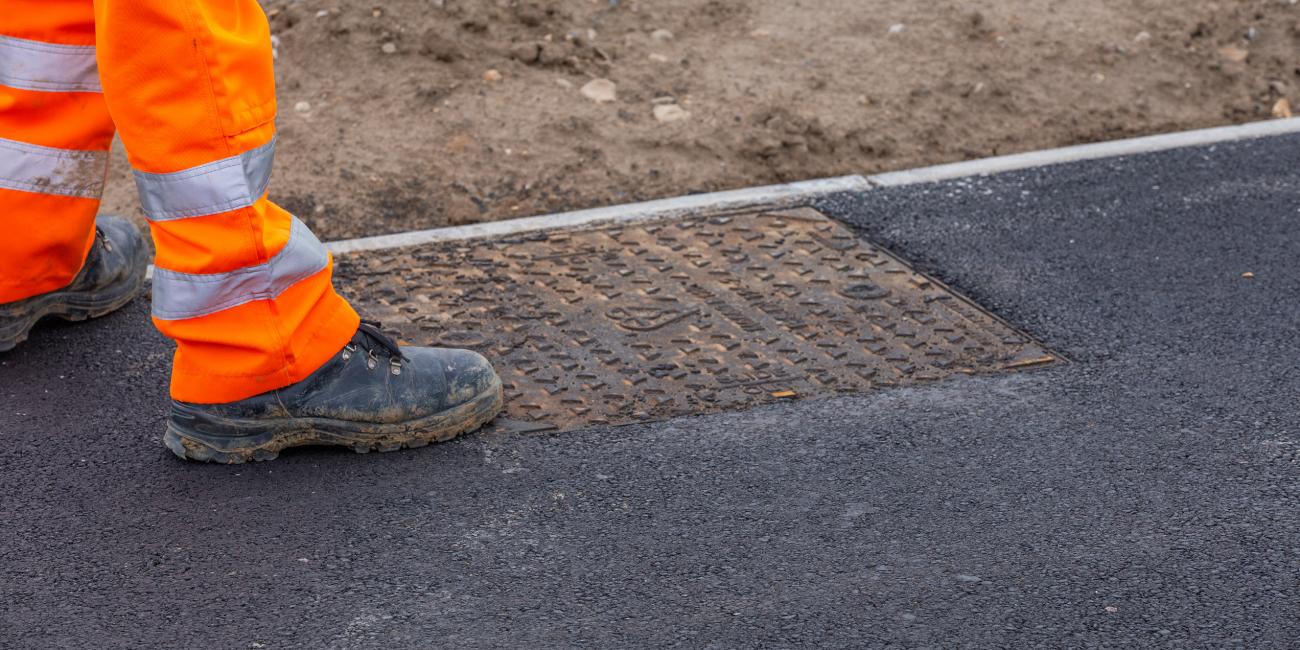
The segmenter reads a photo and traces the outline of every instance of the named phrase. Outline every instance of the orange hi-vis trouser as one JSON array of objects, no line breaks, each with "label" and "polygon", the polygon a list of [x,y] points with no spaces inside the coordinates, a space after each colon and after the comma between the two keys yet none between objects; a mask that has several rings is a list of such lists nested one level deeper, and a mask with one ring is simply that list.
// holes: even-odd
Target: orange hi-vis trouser
[{"label": "orange hi-vis trouser", "polygon": [[67,287],[78,273],[94,240],[95,221],[115,126],[126,148],[156,250],[152,313],[157,328],[177,343],[171,386],[173,399],[198,403],[227,403],[295,383],[321,367],[355,332],[360,318],[332,288],[332,258],[304,224],[266,198],[273,154],[276,107],[269,25],[256,0],[0,0],[0,304]]}]

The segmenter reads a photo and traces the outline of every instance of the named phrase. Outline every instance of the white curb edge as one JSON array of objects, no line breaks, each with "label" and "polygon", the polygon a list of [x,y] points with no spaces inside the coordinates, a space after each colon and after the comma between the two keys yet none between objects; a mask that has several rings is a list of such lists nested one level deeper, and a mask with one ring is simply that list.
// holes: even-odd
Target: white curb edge
[{"label": "white curb edge", "polygon": [[334,254],[386,249],[445,241],[504,236],[523,232],[608,224],[628,223],[669,217],[705,208],[720,211],[799,200],[843,191],[871,189],[871,182],[859,175],[832,178],[694,195],[548,215],[384,235],[326,243],[326,247]]},{"label": "white curb edge", "polygon": [[871,182],[879,186],[897,186],[984,175],[1084,160],[1121,156],[1300,132],[1300,118],[1287,118],[1229,126],[1204,129],[1044,150],[879,174],[868,177]]}]

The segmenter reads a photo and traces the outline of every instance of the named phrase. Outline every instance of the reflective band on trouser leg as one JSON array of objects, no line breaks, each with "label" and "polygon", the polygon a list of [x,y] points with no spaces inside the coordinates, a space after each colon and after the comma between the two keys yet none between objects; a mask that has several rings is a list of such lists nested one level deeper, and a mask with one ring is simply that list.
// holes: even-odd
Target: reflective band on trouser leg
[{"label": "reflective band on trouser leg", "polygon": [[37,0],[0,0],[0,109],[0,233],[0,303],[17,301],[64,287],[76,277],[93,242],[94,223],[107,167],[113,126],[99,89],[91,3]]},{"label": "reflective band on trouser leg", "polygon": [[135,179],[155,243],[154,324],[177,343],[171,390],[173,398],[184,402],[215,403],[235,401],[300,381],[329,360],[354,334],[360,319],[332,287],[330,257],[305,225],[265,198],[274,154],[275,103],[269,28],[257,0],[95,0],[100,72],[106,98],[135,172]]},{"label": "reflective band on trouser leg", "polygon": [[98,199],[101,195],[108,166],[108,151],[79,151],[46,147],[0,138],[0,188],[44,194]]},{"label": "reflective band on trouser leg", "polygon": [[147,216],[152,222],[207,215],[253,205],[266,191],[271,173],[275,144],[273,139],[266,144],[239,155],[190,169],[180,174],[154,174],[136,171],[134,174],[141,202]]},{"label": "reflective band on trouser leg", "polygon": [[95,46],[52,44],[0,35],[0,83],[11,88],[40,91],[81,92],[101,92],[97,70]]},{"label": "reflective band on trouser leg", "polygon": [[330,258],[324,247],[303,223],[294,217],[289,240],[282,249],[267,262],[223,273],[203,274],[180,273],[163,269],[156,269],[154,275],[153,317],[160,320],[194,319],[257,300],[268,300],[276,298],[291,286],[320,272],[329,264]]}]

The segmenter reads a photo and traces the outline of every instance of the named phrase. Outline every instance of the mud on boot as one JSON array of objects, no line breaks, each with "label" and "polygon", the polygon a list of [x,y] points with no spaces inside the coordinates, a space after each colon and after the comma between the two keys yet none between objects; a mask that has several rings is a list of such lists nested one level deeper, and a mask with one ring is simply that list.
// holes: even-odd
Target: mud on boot
[{"label": "mud on boot", "polygon": [[141,234],[132,223],[118,217],[101,216],[97,219],[96,236],[82,269],[69,285],[61,289],[14,302],[0,304],[0,352],[10,350],[26,339],[37,322],[49,315],[71,321],[79,321],[102,316],[121,308],[142,293],[148,261],[148,252]]},{"label": "mud on boot", "polygon": [[490,422],[503,407],[502,383],[485,357],[468,350],[412,347],[400,347],[371,323],[363,322],[351,341],[316,372],[296,384],[232,403],[204,405],[174,401],[164,442],[177,456],[193,460],[232,463],[273,459],[285,448],[306,445],[342,445],[359,452],[394,450],[448,440]]}]

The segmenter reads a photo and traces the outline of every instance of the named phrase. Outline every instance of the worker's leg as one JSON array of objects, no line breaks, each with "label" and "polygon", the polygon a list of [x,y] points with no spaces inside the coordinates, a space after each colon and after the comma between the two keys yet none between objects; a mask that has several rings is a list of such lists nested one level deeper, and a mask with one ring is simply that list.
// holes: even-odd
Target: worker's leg
[{"label": "worker's leg", "polygon": [[273,158],[276,107],[269,28],[263,11],[255,0],[94,0],[100,78],[107,103],[129,156],[156,248],[152,315],[160,331],[177,342],[171,388],[174,400],[204,404],[232,402],[298,382],[317,370],[355,335],[359,317],[331,286],[331,257],[303,223],[266,198]]},{"label": "worker's leg", "polygon": [[12,303],[68,286],[80,270],[94,240],[95,220],[114,129],[102,97],[96,72],[92,7],[89,0],[0,0],[0,303]]},{"label": "worker's leg", "polygon": [[94,42],[93,8],[90,0],[0,0],[0,234],[0,353],[20,344],[39,320],[49,315],[79,321],[116,311],[142,292],[148,251],[136,226],[120,218],[96,216],[114,129],[99,89]]},{"label": "worker's leg", "polygon": [[285,447],[316,443],[346,445],[358,451],[387,450],[442,440],[475,428],[496,415],[502,405],[501,382],[485,359],[470,351],[400,347],[374,327],[363,323],[331,286],[331,259],[306,226],[266,198],[274,149],[275,100],[269,27],[257,0],[95,0],[101,78],[108,106],[130,157],[157,251],[153,298],[154,322],[179,345],[173,367],[172,413],[163,442],[183,458],[232,462],[273,458]]}]

